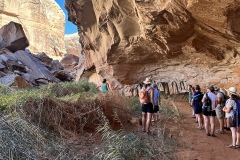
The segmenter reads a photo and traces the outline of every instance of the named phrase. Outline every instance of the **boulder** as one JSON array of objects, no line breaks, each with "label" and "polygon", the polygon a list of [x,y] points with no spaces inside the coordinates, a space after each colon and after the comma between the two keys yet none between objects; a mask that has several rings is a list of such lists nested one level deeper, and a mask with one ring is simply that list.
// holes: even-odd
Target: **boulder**
[{"label": "boulder", "polygon": [[42,79],[43,79],[50,82],[60,82],[60,80],[54,77],[51,73],[45,66],[45,65],[36,59],[30,52],[26,51],[16,51],[14,55],[20,62],[28,68],[27,73],[31,74],[29,79],[35,80]]},{"label": "boulder", "polygon": [[28,39],[30,44],[29,47],[32,53],[44,52],[50,55],[62,57],[66,52],[64,42],[65,17],[65,15],[63,11],[60,7],[55,0],[2,0],[0,3],[0,26],[3,26],[11,21],[22,24],[22,26]]},{"label": "boulder", "polygon": [[51,70],[62,70],[63,68],[63,67],[59,61],[60,60],[53,60],[50,65],[49,65]]},{"label": "boulder", "polygon": [[42,62],[47,65],[50,65],[53,60],[53,59],[48,56],[47,55],[46,53],[42,52],[40,54],[39,52],[36,56],[35,54],[35,57]]},{"label": "boulder", "polygon": [[68,71],[64,70],[56,70],[51,72],[54,76],[55,77],[61,80],[62,81],[71,81],[73,78]]},{"label": "boulder", "polygon": [[30,45],[27,38],[21,25],[22,24],[14,23],[16,22],[11,22],[7,24],[0,29],[0,48],[6,48],[12,52],[15,52],[19,50],[23,50]]},{"label": "boulder", "polygon": [[77,67],[79,60],[80,59],[76,56],[72,54],[65,54],[63,58],[62,58],[60,62],[64,69],[68,70],[69,71],[73,70],[76,65]]},{"label": "boulder", "polygon": [[11,75],[7,75],[1,78],[0,79],[0,83],[9,87],[25,88],[31,87],[31,86],[23,77],[13,74],[9,74]]}]

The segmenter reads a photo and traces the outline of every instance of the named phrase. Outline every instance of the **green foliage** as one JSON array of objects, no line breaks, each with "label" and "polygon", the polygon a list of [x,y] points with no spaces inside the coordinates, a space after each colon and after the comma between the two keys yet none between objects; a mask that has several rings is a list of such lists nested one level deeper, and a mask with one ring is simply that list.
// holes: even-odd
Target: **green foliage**
[{"label": "green foliage", "polygon": [[129,104],[128,102],[129,107],[134,115],[141,115],[141,105],[139,100],[138,97],[134,97],[129,99]]},{"label": "green foliage", "polygon": [[[29,100],[36,100],[40,98],[45,96],[48,97],[68,99],[73,99],[80,96],[81,98],[84,97],[79,95],[88,94],[90,98],[90,96],[92,96],[98,92],[96,85],[92,83],[84,82],[69,82],[67,83],[54,83],[42,86],[39,88],[23,90],[14,90],[10,88],[2,86],[0,86],[0,110],[2,111],[6,111],[7,109],[11,109],[24,105],[25,102]],[[70,97],[73,96],[72,98]]]}]

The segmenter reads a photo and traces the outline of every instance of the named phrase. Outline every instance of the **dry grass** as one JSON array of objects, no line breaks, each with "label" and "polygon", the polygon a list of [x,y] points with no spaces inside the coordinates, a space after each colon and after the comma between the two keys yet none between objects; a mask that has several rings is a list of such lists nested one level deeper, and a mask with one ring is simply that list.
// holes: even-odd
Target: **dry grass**
[{"label": "dry grass", "polygon": [[[1,104],[0,108],[6,113],[1,116],[0,123],[0,143],[2,144],[0,148],[0,159],[134,159],[138,158],[143,159],[149,159],[150,156],[153,159],[171,159],[172,155],[176,145],[175,140],[169,137],[165,129],[166,125],[163,125],[157,129],[156,135],[142,139],[142,137],[135,133],[124,131],[125,127],[129,125],[129,120],[135,115],[140,113],[139,99],[123,97],[118,94],[113,93],[109,94],[104,94],[98,93],[95,87],[91,84],[85,83],[83,84],[69,83],[57,85],[52,84],[36,90],[26,91],[13,91],[8,88],[0,88],[4,93],[0,98]],[[103,136],[103,140],[97,147],[94,140],[88,147],[82,146],[82,150],[79,150],[67,142],[67,138],[86,134],[95,135],[98,126],[100,126],[99,132]],[[170,110],[165,107],[161,110],[162,114],[173,118],[177,116],[174,110]],[[169,120],[172,118],[167,118],[164,120]],[[90,141],[87,137],[85,141]],[[84,149],[89,149],[85,153]]]}]

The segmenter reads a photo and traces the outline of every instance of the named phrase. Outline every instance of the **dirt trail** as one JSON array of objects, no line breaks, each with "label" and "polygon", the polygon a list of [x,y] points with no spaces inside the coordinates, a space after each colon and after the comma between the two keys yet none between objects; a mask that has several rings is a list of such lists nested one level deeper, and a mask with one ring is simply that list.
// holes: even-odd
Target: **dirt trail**
[{"label": "dirt trail", "polygon": [[[176,154],[176,159],[179,160],[234,160],[240,160],[240,149],[230,149],[225,146],[231,144],[231,132],[226,130],[225,134],[214,134],[218,137],[211,137],[207,136],[205,130],[198,130],[197,127],[197,123],[193,122],[196,120],[194,118],[190,118],[191,116],[191,108],[190,108],[188,103],[186,102],[176,102],[176,104],[179,110],[183,115],[183,119],[181,120],[179,125],[180,127],[180,131],[178,139],[180,146]],[[218,129],[219,125],[217,118],[215,119],[216,129]]]}]

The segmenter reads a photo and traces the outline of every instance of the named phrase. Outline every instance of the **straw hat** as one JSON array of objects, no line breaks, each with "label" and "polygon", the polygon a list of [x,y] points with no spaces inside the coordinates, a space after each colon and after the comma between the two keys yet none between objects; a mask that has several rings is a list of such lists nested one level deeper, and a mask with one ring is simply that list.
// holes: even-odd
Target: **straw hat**
[{"label": "straw hat", "polygon": [[237,89],[234,87],[230,87],[228,90],[230,94],[237,95]]},{"label": "straw hat", "polygon": [[142,83],[147,84],[151,84],[152,82],[151,78],[147,77],[145,81]]},{"label": "straw hat", "polygon": [[226,90],[224,88],[220,88],[219,91],[223,93],[225,96],[227,94]]}]

